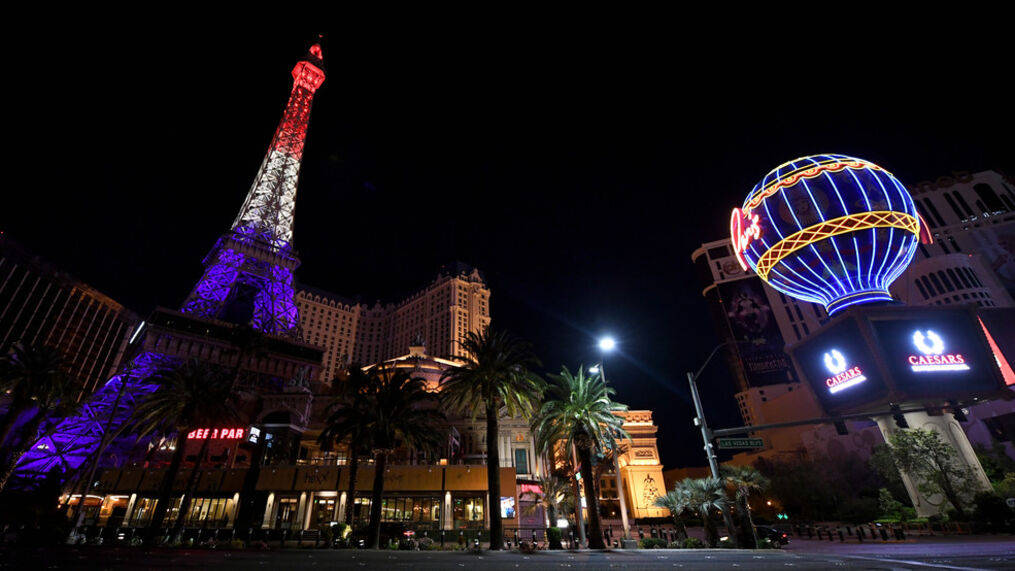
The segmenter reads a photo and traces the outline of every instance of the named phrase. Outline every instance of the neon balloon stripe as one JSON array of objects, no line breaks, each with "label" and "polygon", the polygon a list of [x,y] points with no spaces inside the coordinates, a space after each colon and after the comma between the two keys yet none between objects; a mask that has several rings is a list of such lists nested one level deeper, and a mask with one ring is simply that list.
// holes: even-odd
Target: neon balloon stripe
[{"label": "neon balloon stripe", "polygon": [[756,270],[759,276],[767,281],[769,272],[774,265],[787,256],[800,249],[834,236],[871,228],[898,228],[919,235],[919,222],[914,216],[896,211],[876,211],[844,216],[823,222],[801,230],[780,241],[762,255],[758,261]]}]

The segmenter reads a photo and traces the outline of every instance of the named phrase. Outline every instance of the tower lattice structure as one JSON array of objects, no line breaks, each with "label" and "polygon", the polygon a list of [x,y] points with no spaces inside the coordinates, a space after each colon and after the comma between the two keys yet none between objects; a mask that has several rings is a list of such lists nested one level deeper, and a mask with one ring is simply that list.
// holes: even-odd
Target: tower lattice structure
[{"label": "tower lattice structure", "polygon": [[[308,412],[311,396],[305,384],[320,366],[321,351],[298,340],[298,315],[293,292],[293,273],[300,263],[292,247],[293,221],[297,185],[313,96],[325,79],[321,48],[316,43],[292,71],[293,87],[282,118],[252,186],[230,230],[218,240],[204,261],[205,271],[179,311],[158,307],[131,341],[132,358],[72,416],[50,420],[17,466],[14,476],[26,486],[55,470],[66,472],[78,469],[97,454],[112,455],[114,447],[101,450],[122,433],[136,404],[159,388],[156,373],[192,358],[253,373],[255,378],[241,387],[259,395],[251,416],[262,415],[274,404],[287,409],[298,425]],[[238,345],[237,326],[248,326],[265,335],[267,342],[260,358],[249,355]]]}]

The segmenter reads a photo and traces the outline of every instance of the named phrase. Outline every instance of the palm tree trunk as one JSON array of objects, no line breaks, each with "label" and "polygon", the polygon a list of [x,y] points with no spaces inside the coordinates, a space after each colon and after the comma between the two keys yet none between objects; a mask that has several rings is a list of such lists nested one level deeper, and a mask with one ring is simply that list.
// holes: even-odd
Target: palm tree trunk
[{"label": "palm tree trunk", "polygon": [[160,526],[168,510],[168,505],[172,491],[173,484],[182,462],[184,452],[188,439],[189,432],[185,429],[181,429],[177,441],[176,448],[172,457],[169,468],[164,476],[159,489],[159,493],[151,521],[149,522],[148,529],[155,530]]},{"label": "palm tree trunk", "polygon": [[34,442],[40,426],[47,415],[43,410],[39,410],[24,426],[22,430],[23,436],[17,445],[11,447],[1,470],[0,468],[0,493],[4,490],[9,479],[22,457],[28,450]]},{"label": "palm tree trunk", "polygon": [[384,474],[386,466],[386,451],[377,451],[375,454],[374,477],[372,495],[370,510],[370,518],[368,532],[368,548],[375,549],[379,546],[382,502],[384,483]]},{"label": "palm tree trunk", "polygon": [[[590,549],[605,549],[605,544],[602,532],[597,495],[595,487],[594,476],[591,463],[591,454],[589,448],[579,447],[580,470],[582,477],[588,509],[589,531],[588,543]],[[582,509],[579,504],[578,509]]]},{"label": "palm tree trunk", "polygon": [[709,512],[707,511],[702,514],[704,532],[705,534],[706,543],[711,547],[715,547],[718,543],[718,533],[714,518],[714,516]]},{"label": "palm tree trunk", "polygon": [[740,511],[740,516],[742,527],[741,535],[742,537],[742,546],[751,549],[757,549],[758,545],[758,540],[756,531],[750,511],[747,497],[738,498],[738,511]]},{"label": "palm tree trunk", "polygon": [[680,516],[674,516],[673,519],[677,538],[682,541],[688,537],[685,524]]},{"label": "palm tree trunk", "polygon": [[353,523],[353,513],[355,505],[355,498],[358,470],[358,456],[355,452],[352,443],[350,445],[349,485],[348,485],[345,516],[345,521],[351,527]]},{"label": "palm tree trunk", "polygon": [[490,528],[490,550],[501,550],[503,546],[503,523],[501,519],[500,504],[500,462],[498,440],[498,408],[495,401],[487,404],[486,409],[487,439],[487,475],[488,485]]},{"label": "palm tree trunk", "polygon": [[173,530],[174,535],[179,534],[185,523],[186,515],[192,503],[193,495],[200,472],[200,468],[203,460],[207,452],[211,438],[207,436],[203,441],[194,466],[187,483]]}]

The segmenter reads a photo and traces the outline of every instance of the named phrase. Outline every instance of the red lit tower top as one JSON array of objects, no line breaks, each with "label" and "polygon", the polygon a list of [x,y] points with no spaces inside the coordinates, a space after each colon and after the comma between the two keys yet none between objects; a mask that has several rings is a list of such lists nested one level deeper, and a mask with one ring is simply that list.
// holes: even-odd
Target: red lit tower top
[{"label": "red lit tower top", "polygon": [[291,244],[296,190],[312,101],[316,91],[324,81],[323,55],[319,44],[314,44],[305,58],[297,63],[292,71],[293,87],[282,119],[277,129],[261,166],[243,205],[232,227],[235,232],[250,235],[271,245],[277,249],[287,249]]}]

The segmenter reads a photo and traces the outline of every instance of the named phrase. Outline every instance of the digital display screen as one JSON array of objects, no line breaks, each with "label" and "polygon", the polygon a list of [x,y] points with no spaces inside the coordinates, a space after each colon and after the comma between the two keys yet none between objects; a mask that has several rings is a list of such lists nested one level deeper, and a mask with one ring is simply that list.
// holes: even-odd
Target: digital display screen
[{"label": "digital display screen", "polygon": [[801,373],[823,406],[829,410],[844,409],[883,397],[887,394],[887,388],[876,367],[874,357],[863,337],[856,321],[850,319],[841,322],[805,341],[796,347],[793,351]]},{"label": "digital display screen", "polygon": [[913,396],[946,396],[953,393],[988,392],[998,388],[997,366],[978,330],[978,324],[969,313],[960,310],[923,313],[900,319],[886,319],[872,318],[871,322],[885,361],[898,388]]},{"label": "digital display screen", "polygon": [[504,519],[508,519],[516,517],[515,497],[501,497],[500,500],[501,517]]}]

